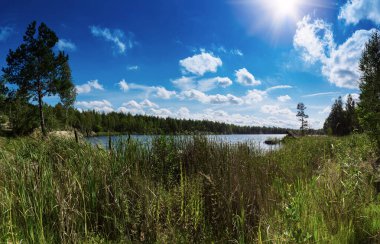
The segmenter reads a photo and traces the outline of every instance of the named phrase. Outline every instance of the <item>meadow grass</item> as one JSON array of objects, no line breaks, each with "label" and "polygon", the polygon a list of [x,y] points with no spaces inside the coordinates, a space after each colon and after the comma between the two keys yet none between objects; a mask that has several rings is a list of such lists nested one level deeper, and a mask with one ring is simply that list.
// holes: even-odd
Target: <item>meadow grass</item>
[{"label": "meadow grass", "polygon": [[373,184],[375,177],[371,163],[375,161],[375,146],[362,134],[342,138],[324,137],[307,137],[286,141],[279,150],[264,152],[248,143],[231,144],[209,140],[202,136],[179,140],[168,137],[161,137],[154,139],[151,146],[147,147],[133,140],[114,143],[112,151],[67,139],[51,138],[45,141],[30,138],[0,139],[0,242],[61,243],[75,242],[92,243],[126,243],[135,242],[158,243],[230,243],[376,243],[380,241],[380,200],[377,196]]}]

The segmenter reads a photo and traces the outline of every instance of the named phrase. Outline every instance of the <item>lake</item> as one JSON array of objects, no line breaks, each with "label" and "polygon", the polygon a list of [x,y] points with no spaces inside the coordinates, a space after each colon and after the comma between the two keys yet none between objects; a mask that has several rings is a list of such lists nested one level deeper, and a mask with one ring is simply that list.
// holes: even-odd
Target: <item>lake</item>
[{"label": "lake", "polygon": [[[268,145],[263,142],[269,138],[281,139],[287,135],[283,134],[232,134],[230,135],[204,135],[210,140],[220,142],[225,142],[233,144],[242,143],[249,143],[264,150],[276,149],[280,145]],[[108,143],[108,136],[99,136],[95,137],[87,137],[86,140],[94,145],[99,145],[107,147]],[[156,135],[131,135],[132,140],[133,139],[149,145],[154,137],[160,137]],[[120,135],[116,136],[111,136],[113,142],[120,140],[127,140],[128,135]],[[178,135],[173,137],[192,138],[192,135]]]}]

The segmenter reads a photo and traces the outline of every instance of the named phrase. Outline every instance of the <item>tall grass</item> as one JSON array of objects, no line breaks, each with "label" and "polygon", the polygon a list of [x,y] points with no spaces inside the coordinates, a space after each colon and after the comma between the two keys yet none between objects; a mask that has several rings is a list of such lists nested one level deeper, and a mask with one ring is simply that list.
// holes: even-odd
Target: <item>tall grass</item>
[{"label": "tall grass", "polygon": [[165,137],[156,138],[149,148],[133,140],[114,143],[112,151],[73,141],[54,138],[44,141],[29,138],[9,139],[0,139],[0,242],[38,242],[42,243],[71,242],[99,243],[106,242],[188,243],[231,242],[243,243],[284,242],[296,243],[300,242],[373,243],[380,241],[380,204],[374,191],[373,182],[374,177],[371,162],[375,159],[374,148],[363,134],[342,138],[320,137],[308,137],[286,142],[281,149],[264,153],[247,143],[231,144],[209,140],[204,137],[177,140]]}]

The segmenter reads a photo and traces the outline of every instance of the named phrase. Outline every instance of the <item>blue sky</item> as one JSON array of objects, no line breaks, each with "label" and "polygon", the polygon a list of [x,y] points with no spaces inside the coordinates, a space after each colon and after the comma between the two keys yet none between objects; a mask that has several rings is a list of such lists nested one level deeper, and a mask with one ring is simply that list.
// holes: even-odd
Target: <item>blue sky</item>
[{"label": "blue sky", "polygon": [[[55,49],[63,50],[69,54],[73,78],[78,93],[76,107],[83,110],[90,109],[107,112],[114,111],[168,117],[215,120],[242,125],[263,125],[298,128],[299,124],[295,116],[297,102],[305,102],[312,129],[321,128],[329,112],[329,107],[338,96],[344,97],[349,93],[358,95],[358,62],[365,43],[371,34],[380,25],[380,0],[342,0],[338,1],[320,0],[227,0],[185,0],[64,1],[23,1],[15,0],[2,3],[0,10],[0,66],[4,67],[8,49],[14,49],[20,44],[27,25],[32,21],[45,22],[61,38]],[[44,99],[54,105],[56,97]]]}]

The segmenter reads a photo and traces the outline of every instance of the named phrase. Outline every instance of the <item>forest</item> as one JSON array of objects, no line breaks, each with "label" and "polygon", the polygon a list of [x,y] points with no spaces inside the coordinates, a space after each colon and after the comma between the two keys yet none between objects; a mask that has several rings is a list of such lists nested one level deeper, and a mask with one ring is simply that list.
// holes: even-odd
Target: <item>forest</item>
[{"label": "forest", "polygon": [[[66,109],[60,102],[54,106],[44,104],[43,108],[45,117],[45,123],[48,130],[69,130],[74,128],[81,132],[87,136],[105,133],[136,134],[195,134],[200,133],[223,134],[284,134],[291,129],[286,128],[251,126],[240,126],[218,122],[169,118],[165,118],[143,115],[137,115],[125,114],[120,112],[102,113],[95,111],[80,111],[72,107]],[[14,135],[27,135],[39,127],[38,107],[32,104],[20,101],[14,101],[6,100],[0,110],[0,125],[2,117],[2,123],[9,121]],[[316,131],[310,131],[310,133],[316,133]]]}]

